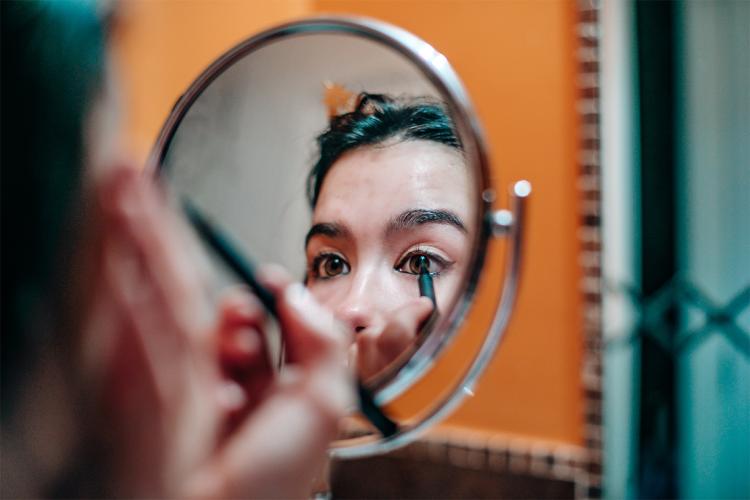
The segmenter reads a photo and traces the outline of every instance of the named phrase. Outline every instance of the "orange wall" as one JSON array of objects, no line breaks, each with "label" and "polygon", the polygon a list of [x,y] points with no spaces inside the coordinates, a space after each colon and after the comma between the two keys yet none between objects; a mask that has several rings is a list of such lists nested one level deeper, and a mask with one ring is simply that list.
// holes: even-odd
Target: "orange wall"
[{"label": "orange wall", "polygon": [[[444,1],[434,0],[380,1],[324,0],[251,2],[145,2],[124,2],[125,13],[115,48],[130,95],[126,102],[131,140],[138,159],[144,159],[173,103],[190,82],[214,57],[258,29],[307,14],[352,13],[378,18],[401,26],[422,37],[446,55],[464,81],[483,121],[495,164],[494,182],[502,194],[511,181],[527,177],[534,185],[522,288],[514,318],[500,352],[489,368],[474,397],[447,421],[450,425],[573,443],[582,442],[582,395],[580,377],[582,341],[580,331],[581,299],[578,291],[576,177],[576,136],[574,53],[574,3],[560,0]],[[487,313],[494,303],[491,289],[477,307]],[[499,266],[494,265],[491,277],[500,280]],[[489,258],[500,257],[497,249]]]},{"label": "orange wall", "polygon": [[[530,179],[534,187],[521,293],[512,323],[501,349],[482,380],[476,392],[447,423],[456,426],[529,436],[578,444],[582,442],[582,398],[580,368],[582,350],[581,325],[581,300],[578,287],[580,277],[577,261],[576,149],[577,121],[575,110],[574,3],[566,1],[484,0],[440,1],[434,0],[384,1],[316,0],[317,12],[365,15],[396,24],[419,35],[448,57],[467,87],[485,127],[494,163],[495,184],[503,194],[510,182],[522,178]],[[485,310],[492,308],[494,298],[489,290],[478,307]]]}]

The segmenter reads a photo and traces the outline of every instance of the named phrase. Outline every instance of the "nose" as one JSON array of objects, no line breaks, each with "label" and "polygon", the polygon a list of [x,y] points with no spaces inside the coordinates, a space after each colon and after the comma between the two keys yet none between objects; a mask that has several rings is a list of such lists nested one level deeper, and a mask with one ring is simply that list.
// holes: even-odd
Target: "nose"
[{"label": "nose", "polygon": [[375,272],[358,272],[353,278],[343,300],[334,308],[337,317],[346,324],[356,333],[360,333],[365,330],[378,327],[382,323],[384,308],[384,297],[386,293],[384,285]]}]

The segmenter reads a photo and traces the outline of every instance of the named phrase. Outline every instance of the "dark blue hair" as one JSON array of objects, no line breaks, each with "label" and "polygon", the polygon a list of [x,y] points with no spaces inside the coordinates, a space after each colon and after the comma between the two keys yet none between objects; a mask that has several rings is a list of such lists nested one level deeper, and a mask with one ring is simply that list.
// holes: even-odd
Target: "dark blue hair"
[{"label": "dark blue hair", "polygon": [[12,1],[0,0],[2,51],[2,330],[1,334],[3,415],[9,412],[11,393],[18,389],[18,380],[28,369],[40,346],[54,339],[35,337],[40,333],[33,326],[41,303],[50,300],[52,295],[66,293],[61,278],[61,262],[75,222],[81,190],[85,152],[84,130],[87,113],[103,79],[105,52],[105,27],[93,1]]},{"label": "dark blue hair", "polygon": [[317,138],[320,155],[318,160],[309,173],[307,181],[307,189],[308,201],[313,209],[316,205],[324,179],[332,166],[344,153],[363,146],[374,145],[393,139],[405,141],[412,140],[422,140],[431,141],[462,150],[461,144],[451,119],[441,103],[425,99],[398,99],[380,94],[361,93],[354,111],[333,117],[330,121],[329,128]]}]

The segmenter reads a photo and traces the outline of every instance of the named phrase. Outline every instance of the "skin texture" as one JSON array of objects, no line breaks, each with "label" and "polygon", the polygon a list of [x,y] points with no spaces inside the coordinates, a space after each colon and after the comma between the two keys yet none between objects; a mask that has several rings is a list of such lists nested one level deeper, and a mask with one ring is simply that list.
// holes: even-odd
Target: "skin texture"
[{"label": "skin texture", "polygon": [[[414,340],[420,326],[430,315],[432,304],[427,298],[420,298],[416,274],[418,254],[427,255],[434,281],[438,310],[446,308],[455,297],[468,263],[474,229],[474,201],[471,195],[470,176],[459,151],[431,141],[400,141],[355,149],[342,156],[333,166],[325,178],[314,213],[306,249],[308,268],[307,284],[312,294],[346,324],[356,338],[350,349],[350,358],[355,360],[359,375],[365,379],[379,372]],[[445,221],[418,223],[404,219],[398,225],[399,216],[414,210],[449,212],[462,222],[463,229]]]}]

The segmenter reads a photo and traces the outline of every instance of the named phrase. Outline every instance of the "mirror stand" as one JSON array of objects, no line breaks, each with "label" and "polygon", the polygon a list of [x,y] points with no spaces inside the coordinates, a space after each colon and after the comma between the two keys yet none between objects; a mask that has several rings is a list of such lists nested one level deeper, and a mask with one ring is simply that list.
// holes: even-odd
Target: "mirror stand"
[{"label": "mirror stand", "polygon": [[[354,459],[387,453],[413,442],[428,429],[454,412],[466,396],[474,393],[474,387],[494,355],[505,333],[513,308],[517,294],[520,274],[527,200],[531,193],[531,184],[523,179],[513,184],[510,193],[511,210],[503,209],[489,213],[492,237],[508,237],[510,246],[506,258],[506,272],[501,295],[488,333],[476,357],[453,391],[429,413],[418,422],[409,426],[402,426],[397,433],[378,440],[352,446],[333,447],[329,452],[330,458],[341,459]],[[489,190],[484,193],[485,201],[493,201],[494,193]]]}]

